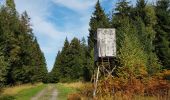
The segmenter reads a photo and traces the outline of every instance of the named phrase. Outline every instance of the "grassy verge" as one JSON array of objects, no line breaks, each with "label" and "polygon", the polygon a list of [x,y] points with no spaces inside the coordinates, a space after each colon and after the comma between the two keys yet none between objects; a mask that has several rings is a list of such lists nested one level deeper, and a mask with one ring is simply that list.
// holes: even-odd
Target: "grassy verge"
[{"label": "grassy verge", "polygon": [[77,91],[77,89],[73,87],[66,86],[65,84],[59,83],[56,85],[58,92],[58,100],[67,100],[67,98],[68,94],[72,93],[76,93]]},{"label": "grassy verge", "polygon": [[44,84],[34,84],[36,85],[27,84],[25,85],[23,85],[11,87],[5,89],[1,97],[0,96],[0,100],[30,100],[31,97],[35,95],[44,88],[47,86]]},{"label": "grassy verge", "polygon": [[15,96],[16,98],[16,100],[30,100],[30,98],[34,96],[40,91],[46,87],[46,86],[47,85],[43,84],[36,87],[27,89],[25,89],[21,91]]}]

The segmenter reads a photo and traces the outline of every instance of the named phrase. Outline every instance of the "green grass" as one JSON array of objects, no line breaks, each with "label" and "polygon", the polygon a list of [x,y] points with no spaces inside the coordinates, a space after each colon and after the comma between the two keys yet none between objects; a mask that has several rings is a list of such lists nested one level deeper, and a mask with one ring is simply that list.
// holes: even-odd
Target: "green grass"
[{"label": "green grass", "polygon": [[26,89],[21,91],[15,96],[16,100],[30,100],[30,98],[36,95],[36,94],[47,86],[46,84],[43,84],[34,88]]},{"label": "green grass", "polygon": [[37,86],[36,86],[24,89],[23,89],[15,94],[16,95],[11,95],[5,94],[0,96],[0,100],[30,100],[31,98],[32,97],[36,95],[36,94],[47,86],[46,84],[42,84]]},{"label": "green grass", "polygon": [[68,94],[77,92],[78,91],[74,88],[68,87],[66,87],[60,83],[59,82],[56,86],[58,91],[58,100],[67,100],[67,98]]},{"label": "green grass", "polygon": [[14,96],[4,95],[0,95],[0,100],[15,100],[15,97]]}]

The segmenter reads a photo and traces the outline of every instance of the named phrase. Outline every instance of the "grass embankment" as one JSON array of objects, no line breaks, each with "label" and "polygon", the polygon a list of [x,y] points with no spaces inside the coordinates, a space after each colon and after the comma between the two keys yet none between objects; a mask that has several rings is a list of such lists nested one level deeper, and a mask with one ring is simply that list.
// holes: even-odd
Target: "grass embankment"
[{"label": "grass embankment", "polygon": [[46,87],[46,85],[41,83],[38,84],[33,84],[35,85],[29,84],[22,85],[11,87],[5,88],[3,93],[1,97],[0,96],[0,100],[31,100],[29,99],[35,95],[44,88]]},{"label": "grass embankment", "polygon": [[69,95],[69,94],[73,94],[79,92],[79,89],[83,87],[84,85],[85,84],[81,82],[78,82],[74,83],[59,83],[56,85],[58,92],[58,100],[67,100],[67,99]]}]

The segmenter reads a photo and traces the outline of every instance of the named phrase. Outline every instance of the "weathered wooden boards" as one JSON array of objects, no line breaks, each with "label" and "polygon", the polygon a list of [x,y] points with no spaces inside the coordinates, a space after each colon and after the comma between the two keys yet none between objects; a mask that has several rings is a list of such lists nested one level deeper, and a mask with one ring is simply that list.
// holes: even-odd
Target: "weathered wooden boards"
[{"label": "weathered wooden boards", "polygon": [[95,37],[95,45],[94,43],[95,51],[95,61],[96,61],[101,58],[111,58],[116,56],[116,38],[115,29],[113,28],[99,28],[98,30],[97,28],[97,33]]}]

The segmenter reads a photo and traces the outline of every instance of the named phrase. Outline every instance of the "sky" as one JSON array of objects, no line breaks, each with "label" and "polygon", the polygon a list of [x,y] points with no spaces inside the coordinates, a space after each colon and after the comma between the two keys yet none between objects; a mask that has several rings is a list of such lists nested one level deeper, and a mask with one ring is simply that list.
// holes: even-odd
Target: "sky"
[{"label": "sky", "polygon": [[[56,57],[58,51],[62,49],[64,42],[65,38],[67,37],[70,42],[73,37],[76,37],[80,39],[84,37],[87,39],[88,34],[89,24],[90,18],[94,10],[95,5],[97,0],[15,0],[16,8],[17,10],[20,14],[26,11],[31,19],[31,23],[33,30],[35,36],[37,37],[39,45],[45,56],[48,70],[49,72],[53,67],[53,65],[55,61],[55,57]],[[118,0],[100,0],[101,5],[104,9],[107,14],[111,12],[114,8]],[[4,0],[0,0],[0,2],[6,1]],[[131,0],[133,4],[135,0]]]},{"label": "sky", "polygon": [[[87,39],[89,26],[89,21],[95,6],[97,0],[15,0],[16,6],[17,11],[20,13],[27,11],[27,12],[31,19],[31,23],[32,25],[33,31],[38,40],[39,45],[45,56],[48,70],[49,72],[53,67],[53,65],[55,61],[55,57],[56,57],[58,51],[62,49],[64,42],[65,38],[67,37],[70,42],[73,37],[76,37],[80,39],[84,37]],[[101,4],[107,11],[112,8],[112,4],[117,0],[103,0],[102,2],[101,0]]]}]

